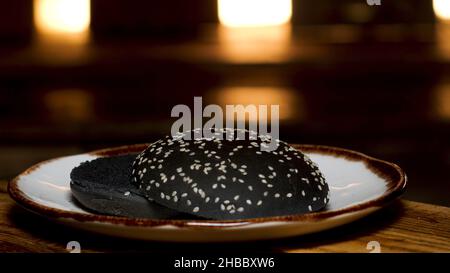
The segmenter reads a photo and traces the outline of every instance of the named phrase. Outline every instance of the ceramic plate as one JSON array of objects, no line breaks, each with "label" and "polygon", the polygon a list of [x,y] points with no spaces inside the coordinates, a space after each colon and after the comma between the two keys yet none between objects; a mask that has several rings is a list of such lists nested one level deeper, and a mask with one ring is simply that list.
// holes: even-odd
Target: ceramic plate
[{"label": "ceramic plate", "polygon": [[401,195],[406,185],[406,177],[403,171],[395,164],[370,157],[358,152],[333,147],[306,145],[292,145],[306,154],[318,165],[330,187],[330,202],[323,211],[309,214],[227,221],[199,220],[164,220],[131,218],[100,215],[85,211],[74,202],[71,195],[69,173],[82,162],[100,157],[123,154],[142,151],[147,145],[142,144],[108,149],[45,161],[30,168],[9,183],[9,194],[23,207],[61,223],[82,229],[109,235],[145,240],[198,242],[203,241],[235,241],[269,239],[300,235],[321,231],[352,222],[375,211]]}]

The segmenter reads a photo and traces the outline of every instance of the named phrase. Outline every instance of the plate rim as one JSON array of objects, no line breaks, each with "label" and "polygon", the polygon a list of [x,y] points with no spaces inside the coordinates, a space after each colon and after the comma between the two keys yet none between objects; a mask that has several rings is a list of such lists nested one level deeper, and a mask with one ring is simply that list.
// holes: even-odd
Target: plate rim
[{"label": "plate rim", "polygon": [[[22,176],[28,175],[43,165],[69,156],[58,157],[40,162],[30,167],[10,181],[8,184],[8,192],[12,199],[24,208],[49,218],[66,219],[70,219],[79,222],[93,222],[117,225],[123,225],[131,227],[159,227],[167,225],[183,228],[212,228],[216,229],[245,226],[250,224],[274,222],[315,222],[332,218],[338,216],[343,216],[363,211],[367,209],[383,207],[403,194],[406,188],[407,182],[407,177],[404,171],[396,164],[367,155],[363,153],[343,148],[322,145],[302,144],[291,144],[292,147],[303,152],[330,155],[338,157],[343,157],[348,160],[357,161],[361,161],[372,171],[383,178],[387,183],[387,190],[379,197],[357,204],[340,209],[331,211],[322,211],[305,214],[298,214],[268,217],[246,219],[226,220],[183,220],[163,219],[131,218],[120,216],[113,216],[89,213],[74,212],[48,206],[44,205],[33,200],[26,195],[19,187],[18,183]],[[142,152],[149,144],[147,143],[114,147],[96,150],[89,152],[76,155],[87,155],[103,157],[131,153]]]}]

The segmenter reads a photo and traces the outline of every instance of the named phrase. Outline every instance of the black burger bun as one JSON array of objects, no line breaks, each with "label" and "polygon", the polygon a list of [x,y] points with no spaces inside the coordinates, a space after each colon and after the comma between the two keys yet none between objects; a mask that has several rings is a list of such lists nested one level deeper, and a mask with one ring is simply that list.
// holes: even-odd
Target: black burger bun
[{"label": "black burger bun", "polygon": [[131,183],[130,177],[132,164],[136,157],[136,153],[127,155],[100,158],[84,163],[73,169],[70,175],[71,181],[70,185],[72,194],[79,203],[85,208],[94,212],[110,215],[119,216],[143,218],[152,218],[159,219],[192,217],[188,215],[183,215],[178,212],[150,201]]},{"label": "black burger bun", "polygon": [[[271,151],[262,151],[261,147],[271,141],[266,136],[258,136],[253,140],[222,140],[217,137],[192,140],[185,140],[168,136],[152,144],[135,159],[132,169],[132,182],[146,198],[172,210],[190,214],[205,218],[223,220],[253,218],[300,214],[318,211],[324,208],[329,200],[329,189],[324,177],[317,166],[306,155],[278,139],[278,149]],[[228,129],[223,129],[215,133],[216,137]]]}]

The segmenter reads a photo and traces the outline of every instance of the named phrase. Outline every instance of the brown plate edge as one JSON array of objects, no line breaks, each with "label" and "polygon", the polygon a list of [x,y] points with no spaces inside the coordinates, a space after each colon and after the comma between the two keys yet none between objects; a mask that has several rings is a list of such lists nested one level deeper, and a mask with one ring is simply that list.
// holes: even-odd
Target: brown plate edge
[{"label": "brown plate edge", "polygon": [[[331,155],[357,161],[363,161],[367,167],[387,181],[388,185],[387,191],[381,196],[375,199],[362,203],[341,209],[332,211],[324,211],[305,214],[235,220],[181,220],[159,219],[133,218],[95,214],[88,214],[76,212],[71,212],[42,205],[28,198],[18,187],[18,181],[22,175],[26,175],[46,163],[60,158],[56,158],[41,162],[31,167],[12,180],[8,185],[8,191],[11,197],[19,204],[25,208],[34,212],[50,218],[67,218],[82,222],[97,222],[130,226],[143,227],[153,227],[167,225],[171,225],[180,227],[199,228],[218,228],[235,227],[247,225],[254,223],[273,222],[317,221],[341,215],[353,213],[371,208],[377,208],[385,206],[402,195],[405,190],[407,182],[406,174],[398,165],[369,156],[362,153],[346,149],[328,146],[303,144],[292,144],[293,147],[307,153],[315,153]],[[149,144],[136,144],[93,151],[87,154],[102,156],[110,156],[123,154],[140,152],[146,148]]]}]

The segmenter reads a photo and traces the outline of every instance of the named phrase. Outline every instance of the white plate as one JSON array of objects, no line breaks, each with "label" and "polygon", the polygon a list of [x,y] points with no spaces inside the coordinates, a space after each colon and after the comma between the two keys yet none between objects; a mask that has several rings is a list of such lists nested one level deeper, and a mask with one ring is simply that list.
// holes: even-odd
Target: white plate
[{"label": "white plate", "polygon": [[316,232],[342,225],[363,217],[387,204],[401,195],[406,185],[406,177],[403,171],[395,164],[376,159],[357,152],[333,147],[306,145],[292,145],[304,152],[318,165],[330,187],[330,201],[324,211],[307,214],[265,218],[225,221],[201,220],[167,220],[143,219],[109,216],[95,214],[85,211],[74,202],[71,195],[69,173],[82,162],[102,156],[108,156],[141,151],[148,145],[140,144],[109,149],[54,159],[35,165],[9,183],[9,193],[19,204],[32,211],[61,223],[82,229],[104,234],[135,239],[184,242],[217,241],[237,241],[279,238]]}]

